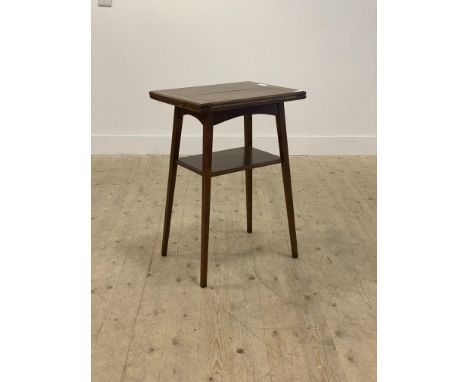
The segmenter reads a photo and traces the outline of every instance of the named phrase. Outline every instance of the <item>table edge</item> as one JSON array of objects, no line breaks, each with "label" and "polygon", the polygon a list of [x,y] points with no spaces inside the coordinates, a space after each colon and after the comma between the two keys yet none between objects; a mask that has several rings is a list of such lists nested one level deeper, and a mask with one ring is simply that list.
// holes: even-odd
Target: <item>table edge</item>
[{"label": "table edge", "polygon": [[211,103],[200,104],[161,94],[156,91],[149,91],[150,98],[161,102],[192,111],[200,113],[220,111],[252,106],[278,103],[304,99],[306,98],[306,90],[296,91],[292,93],[287,93],[283,95],[277,95],[269,97],[260,96],[247,99],[243,99],[238,101],[231,101]]}]

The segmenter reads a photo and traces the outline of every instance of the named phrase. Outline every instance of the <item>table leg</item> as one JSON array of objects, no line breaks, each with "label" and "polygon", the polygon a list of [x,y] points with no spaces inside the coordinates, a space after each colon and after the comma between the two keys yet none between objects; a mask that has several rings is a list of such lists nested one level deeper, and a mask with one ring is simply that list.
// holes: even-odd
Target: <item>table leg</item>
[{"label": "table leg", "polygon": [[293,259],[298,257],[298,255],[295,222],[293,201],[292,192],[289,158],[287,137],[285,117],[284,103],[278,103],[278,112],[276,119],[280,155],[281,159],[282,173],[288,221],[292,255]]},{"label": "table leg", "polygon": [[[246,203],[247,225],[247,232],[250,233],[252,232],[252,169],[245,169],[246,191]],[[247,113],[244,117],[244,135],[245,147],[252,148],[252,115]]]},{"label": "table leg", "polygon": [[166,257],[170,228],[172,211],[177,169],[177,161],[179,156],[179,152],[183,118],[183,114],[179,108],[175,107],[174,112],[172,137],[169,170],[167,189],[166,205],[165,212],[164,225],[161,255]]},{"label": "table leg", "polygon": [[210,209],[211,183],[212,159],[213,127],[213,117],[210,113],[206,118],[203,124],[203,158],[202,181],[202,209],[201,214],[202,218],[201,231],[201,257],[200,280],[200,286],[203,288],[207,286],[208,256]]}]

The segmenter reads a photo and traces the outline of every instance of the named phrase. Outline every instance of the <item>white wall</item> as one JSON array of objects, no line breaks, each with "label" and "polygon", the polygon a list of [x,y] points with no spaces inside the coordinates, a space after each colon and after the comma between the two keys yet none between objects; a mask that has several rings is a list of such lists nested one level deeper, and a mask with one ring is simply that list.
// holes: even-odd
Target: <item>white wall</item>
[{"label": "white wall", "polygon": [[[92,1],[92,153],[169,153],[173,107],[149,99],[148,90],[249,80],[307,90],[307,99],[285,103],[291,154],[373,154],[376,150],[376,6],[375,0],[169,0],[113,0],[113,8],[97,8],[97,0]],[[274,117],[254,116],[254,145],[275,152],[277,145]],[[232,147],[242,143],[242,119],[237,119],[215,126],[215,148]],[[181,153],[192,153],[201,151],[201,127],[193,117],[185,117]]]}]

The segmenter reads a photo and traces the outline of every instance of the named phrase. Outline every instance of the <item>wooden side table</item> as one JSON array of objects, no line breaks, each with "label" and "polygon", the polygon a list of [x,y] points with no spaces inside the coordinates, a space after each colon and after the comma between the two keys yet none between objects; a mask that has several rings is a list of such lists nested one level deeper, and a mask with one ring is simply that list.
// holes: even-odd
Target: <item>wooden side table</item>
[{"label": "wooden side table", "polygon": [[[173,128],[162,247],[161,256],[166,256],[169,236],[177,168],[177,164],[202,175],[201,254],[200,286],[204,288],[207,284],[208,253],[211,177],[245,170],[246,180],[247,232],[252,232],[252,168],[281,163],[292,254],[293,259],[298,257],[287,138],[284,106],[284,102],[306,98],[306,91],[286,88],[247,81],[243,82],[154,91],[150,91],[150,98],[176,106],[174,110]],[[280,157],[252,147],[252,117],[255,114],[275,115]],[[213,137],[213,126],[239,116],[244,116],[244,146],[212,153]],[[184,114],[192,115],[203,124],[203,154],[179,158],[179,151],[183,119]]]}]

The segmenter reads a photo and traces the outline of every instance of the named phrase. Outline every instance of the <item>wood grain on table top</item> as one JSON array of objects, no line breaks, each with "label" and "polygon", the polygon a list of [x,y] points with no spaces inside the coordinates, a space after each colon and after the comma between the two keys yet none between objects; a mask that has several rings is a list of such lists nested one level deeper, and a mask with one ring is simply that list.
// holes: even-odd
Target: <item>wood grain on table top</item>
[{"label": "wood grain on table top", "polygon": [[303,99],[307,96],[305,91],[249,81],[240,82],[182,88],[150,91],[150,97],[153,99],[197,112],[202,112],[233,109],[241,107],[258,105]]}]

